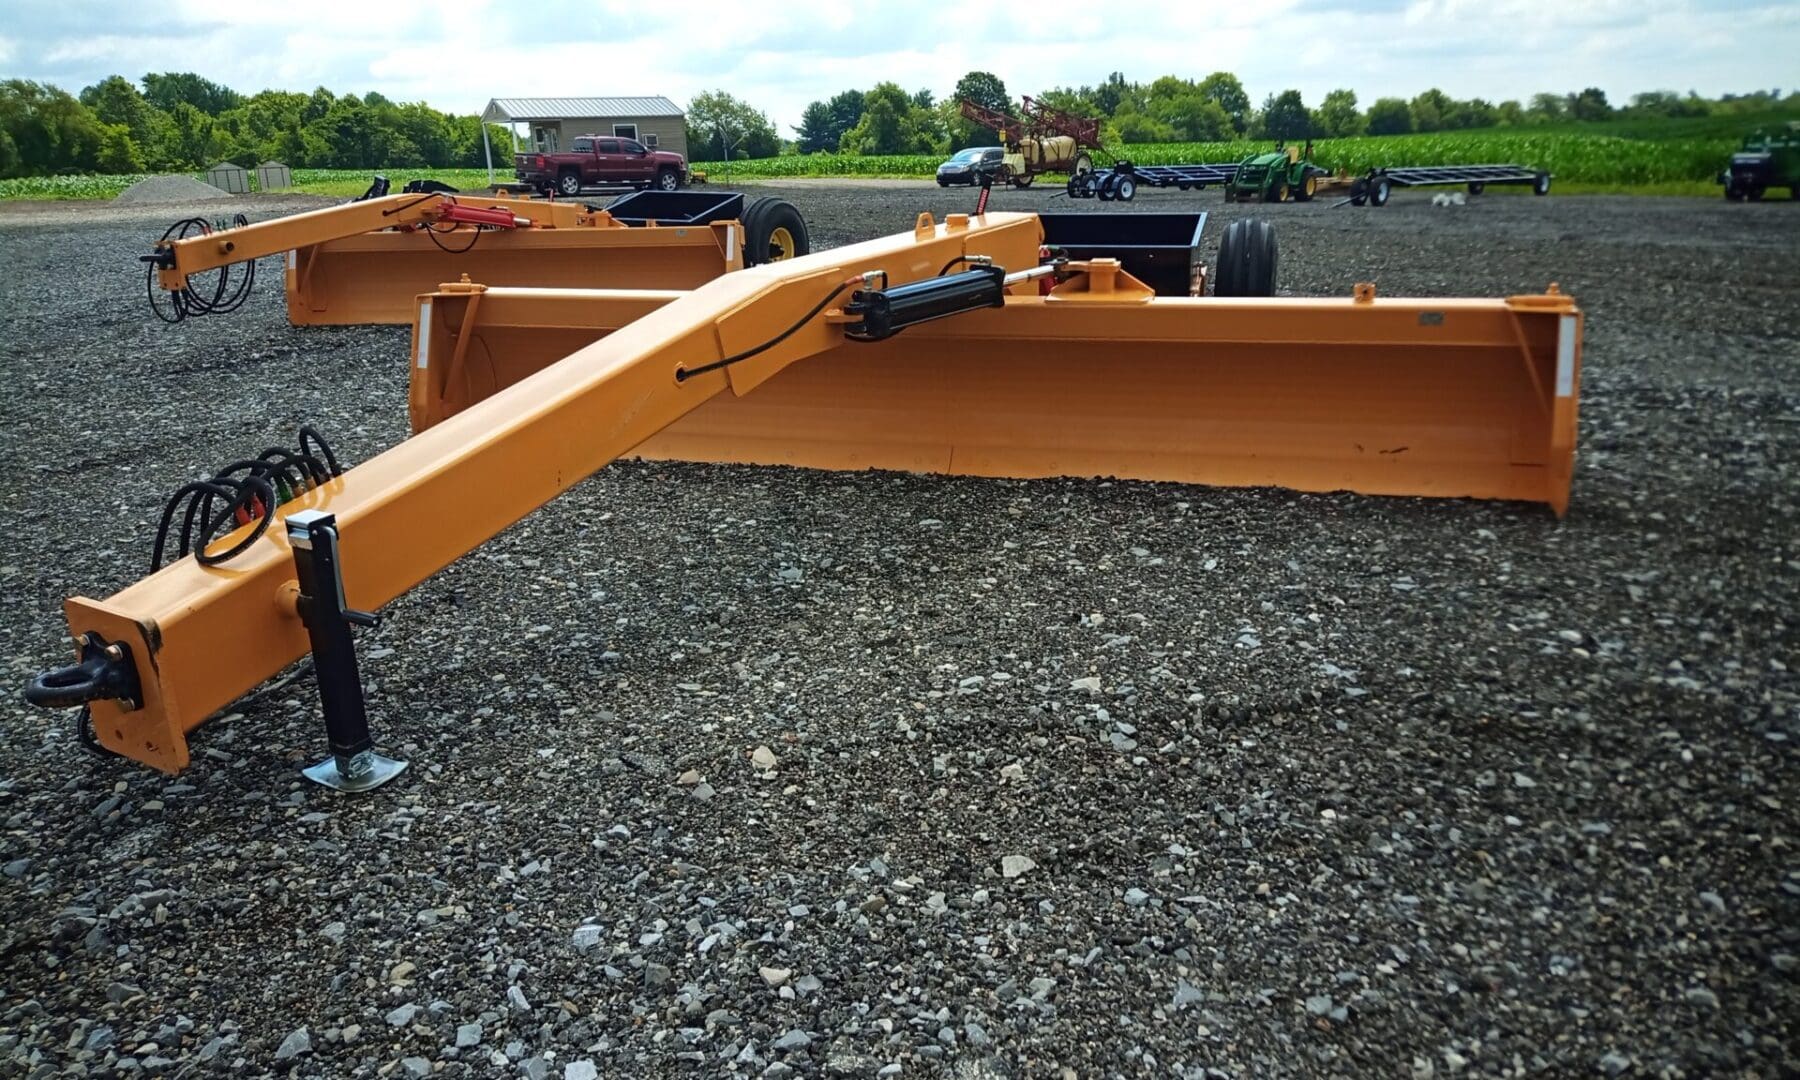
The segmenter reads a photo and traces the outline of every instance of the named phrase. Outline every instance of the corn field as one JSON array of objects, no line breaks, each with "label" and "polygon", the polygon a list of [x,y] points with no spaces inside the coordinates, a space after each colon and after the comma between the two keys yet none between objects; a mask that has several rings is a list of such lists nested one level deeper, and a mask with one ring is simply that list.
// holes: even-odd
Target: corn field
[{"label": "corn field", "polygon": [[[1558,182],[1621,188],[1711,182],[1740,141],[1735,137],[1713,134],[1667,139],[1632,139],[1579,132],[1486,131],[1322,140],[1315,145],[1315,160],[1323,167],[1357,173],[1381,166],[1513,163],[1554,173]],[[715,186],[728,181],[812,177],[923,177],[933,175],[941,155],[868,156],[815,154],[730,162],[695,162]],[[109,199],[144,177],[137,175],[37,177],[0,180],[0,199],[79,200]],[[1232,163],[1271,147],[1266,141],[1240,141],[1211,143],[1138,144],[1116,148],[1137,164]],[[341,196],[359,194],[367,187],[372,173],[359,170],[296,169],[295,193]],[[433,178],[470,191],[487,186],[485,169],[389,170],[396,189],[408,178]],[[496,178],[510,181],[510,169],[500,169]]]},{"label": "corn field", "polygon": [[[0,179],[0,199],[61,200],[109,200],[145,177],[142,173],[113,175],[60,176]],[[357,195],[366,190],[375,173],[371,170],[293,169],[294,186],[286,193],[339,196]],[[464,190],[486,189],[488,182],[486,169],[397,169],[386,171],[396,192],[405,181],[416,178],[436,179]],[[511,168],[496,169],[496,180],[507,181],[513,180]],[[188,174],[203,180],[202,174]]]},{"label": "corn field", "polygon": [[[1382,166],[1514,163],[1551,172],[1559,181],[1625,187],[1712,181],[1738,143],[1737,138],[1711,137],[1670,140],[1644,140],[1577,134],[1490,131],[1322,140],[1315,145],[1315,159],[1321,166],[1355,173]],[[936,155],[902,155],[871,157],[820,154],[731,162],[731,176],[745,179],[846,176],[930,176],[943,158]],[[1268,141],[1239,141],[1211,143],[1137,144],[1114,149],[1137,164],[1232,163],[1272,148]],[[724,176],[724,163],[696,163],[714,177]]]},{"label": "corn field", "polygon": [[111,199],[128,187],[146,177],[136,174],[116,175],[55,176],[0,179],[0,199],[67,200]]}]

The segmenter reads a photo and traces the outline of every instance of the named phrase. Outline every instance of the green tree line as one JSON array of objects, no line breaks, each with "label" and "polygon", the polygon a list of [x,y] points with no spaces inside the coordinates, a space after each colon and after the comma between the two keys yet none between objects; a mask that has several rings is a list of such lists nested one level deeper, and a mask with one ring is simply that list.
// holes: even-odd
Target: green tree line
[{"label": "green tree line", "polygon": [[[308,93],[266,90],[248,97],[193,73],[154,73],[135,83],[115,74],[72,95],[59,88],[16,78],[0,82],[0,177],[196,170],[226,159],[247,166],[276,159],[295,167],[356,169],[480,167],[484,162],[480,120],[437,111],[424,103],[395,103],[377,93],[336,95],[322,87]],[[1354,91],[1337,88],[1310,106],[1294,88],[1267,95],[1257,107],[1237,76],[1218,71],[1196,80],[1169,74],[1141,84],[1115,71],[1097,86],[1057,86],[1033,95],[1046,105],[1100,120],[1105,145],[1261,138],[1292,139],[1706,117],[1800,109],[1800,94],[1763,91],[1711,99],[1664,90],[1641,93],[1616,107],[1599,88],[1535,95],[1528,101],[1457,100],[1434,87],[1408,99],[1386,96],[1362,108]],[[790,152],[864,154],[938,153],[998,140],[993,131],[961,116],[960,101],[971,100],[994,112],[1017,116],[1021,104],[991,72],[970,71],[940,100],[928,89],[908,91],[892,81],[842,92],[806,106],[793,140],[783,140],[766,114],[722,89],[696,95],[687,109],[690,148],[697,159],[760,158]],[[489,133],[498,148],[512,145],[504,127]]]},{"label": "green tree line", "polygon": [[[139,85],[115,74],[73,95],[57,87],[19,79],[0,81],[0,177],[96,172],[109,173],[197,170],[226,159],[247,166],[275,159],[294,167],[332,168],[473,167],[483,164],[482,125],[477,117],[446,114],[421,103],[395,103],[377,93],[339,96],[322,87],[308,93],[267,90],[248,97],[192,73],[145,74]],[[511,141],[503,127],[490,129],[497,150],[509,154]]]},{"label": "green tree line", "polygon": [[[1711,99],[1664,90],[1639,93],[1623,106],[1614,106],[1600,88],[1534,95],[1529,101],[1458,100],[1433,87],[1411,98],[1383,97],[1362,108],[1353,90],[1337,88],[1310,107],[1299,90],[1289,89],[1268,95],[1257,107],[1239,79],[1229,72],[1216,72],[1197,80],[1168,74],[1143,84],[1115,72],[1097,86],[1055,87],[1033,94],[1034,100],[1072,114],[1101,119],[1104,144],[1218,141],[1239,138],[1295,139],[1449,131],[1497,127],[1528,127],[1632,119],[1649,120],[1761,113],[1774,109],[1800,109],[1800,92],[1760,91]],[[800,153],[833,152],[876,154],[943,152],[997,138],[994,132],[962,117],[959,103],[965,98],[999,113],[1019,115],[1020,104],[993,73],[975,70],[962,77],[949,97],[935,104],[930,90],[908,93],[889,81],[866,91],[852,89],[807,105],[791,148]]]}]

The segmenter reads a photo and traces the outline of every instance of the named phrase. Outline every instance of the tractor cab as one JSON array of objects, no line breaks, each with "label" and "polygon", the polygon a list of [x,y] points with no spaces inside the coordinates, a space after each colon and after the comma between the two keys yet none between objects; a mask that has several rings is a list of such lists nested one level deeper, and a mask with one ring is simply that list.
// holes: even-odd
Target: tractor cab
[{"label": "tractor cab", "polygon": [[1758,130],[1745,138],[1740,149],[1733,153],[1727,168],[1718,176],[1726,198],[1732,201],[1759,201],[1769,187],[1788,187],[1791,198],[1800,198],[1800,122],[1790,122],[1783,131]]},{"label": "tractor cab", "polygon": [[1280,202],[1290,198],[1299,202],[1310,201],[1316,193],[1318,182],[1327,172],[1312,163],[1312,145],[1309,139],[1303,149],[1281,142],[1272,150],[1250,156],[1240,163],[1234,177],[1225,187],[1226,201],[1247,201]]}]

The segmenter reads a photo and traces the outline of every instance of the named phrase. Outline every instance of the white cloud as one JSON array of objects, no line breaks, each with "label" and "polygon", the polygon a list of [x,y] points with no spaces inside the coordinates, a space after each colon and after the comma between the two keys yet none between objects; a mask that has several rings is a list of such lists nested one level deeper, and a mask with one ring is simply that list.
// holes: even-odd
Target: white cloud
[{"label": "white cloud", "polygon": [[1792,57],[1800,52],[1800,4],[1785,0],[1591,0],[1547,6],[1539,0],[1366,0],[1349,6],[1270,0],[1251,5],[1066,5],[1030,13],[1011,5],[972,5],[963,0],[796,0],[784,5],[626,0],[439,0],[425,7],[360,0],[310,0],[305,4],[246,4],[239,0],[176,0],[140,8],[95,0],[16,0],[0,53],[11,74],[77,89],[110,74],[189,69],[245,92],[270,87],[379,93],[471,113],[495,95],[665,94],[679,101],[713,87],[726,89],[766,111],[786,132],[808,101],[885,79],[946,96],[962,73],[975,68],[995,71],[1015,94],[1100,81],[1113,69],[1146,81],[1166,72],[1196,78],[1220,67],[1240,75],[1254,99],[1292,86],[1314,103],[1335,86],[1352,87],[1363,102],[1438,87],[1454,96],[1499,100],[1595,85],[1620,101],[1639,90],[1667,88],[1712,94],[1793,84]]}]

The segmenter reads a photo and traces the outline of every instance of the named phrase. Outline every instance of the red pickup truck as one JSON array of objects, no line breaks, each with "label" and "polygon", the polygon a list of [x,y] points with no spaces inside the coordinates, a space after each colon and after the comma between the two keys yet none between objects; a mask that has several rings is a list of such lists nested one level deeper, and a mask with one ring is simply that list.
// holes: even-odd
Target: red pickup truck
[{"label": "red pickup truck", "polygon": [[547,192],[552,191],[568,196],[578,195],[585,187],[623,185],[673,191],[688,181],[688,164],[681,154],[651,150],[635,139],[593,135],[583,135],[574,138],[568,151],[515,154],[515,172],[519,181]]}]

